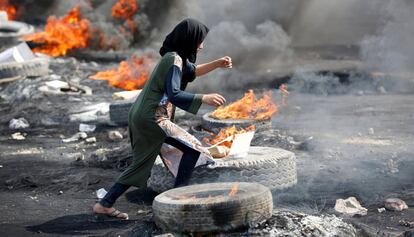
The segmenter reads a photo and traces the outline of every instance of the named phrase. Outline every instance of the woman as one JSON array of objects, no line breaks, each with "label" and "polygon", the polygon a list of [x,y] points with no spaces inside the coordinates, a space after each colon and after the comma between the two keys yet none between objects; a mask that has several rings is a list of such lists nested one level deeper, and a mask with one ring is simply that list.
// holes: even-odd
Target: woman
[{"label": "woman", "polygon": [[119,211],[112,207],[115,202],[130,186],[145,187],[156,157],[160,154],[166,166],[176,178],[174,186],[177,187],[187,185],[195,167],[208,164],[214,162],[209,152],[203,147],[199,141],[171,121],[174,113],[174,106],[178,107],[191,113],[196,114],[202,104],[213,106],[219,106],[225,104],[225,98],[218,94],[193,94],[184,91],[188,83],[194,80],[196,76],[201,76],[217,68],[232,68],[231,57],[224,57],[205,64],[195,65],[197,52],[204,48],[203,42],[209,30],[205,25],[193,19],[185,19],[176,26],[171,33],[167,35],[160,50],[162,58],[156,66],[145,86],[129,112],[129,131],[133,154],[133,162],[121,175],[103,199],[93,207],[93,212],[128,220],[128,215]]}]

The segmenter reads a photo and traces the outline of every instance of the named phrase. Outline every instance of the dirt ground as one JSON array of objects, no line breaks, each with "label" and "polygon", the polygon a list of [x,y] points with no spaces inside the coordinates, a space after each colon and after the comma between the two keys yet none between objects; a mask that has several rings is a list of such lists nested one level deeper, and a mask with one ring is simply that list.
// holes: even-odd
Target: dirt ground
[{"label": "dirt ground", "polygon": [[[298,184],[287,190],[273,192],[275,208],[295,210],[317,215],[334,212],[335,199],[355,196],[369,211],[366,217],[343,218],[373,236],[395,236],[410,229],[399,224],[400,220],[414,221],[414,161],[413,157],[414,151],[414,106],[411,94],[389,93],[327,95],[309,94],[293,90],[288,99],[288,106],[282,107],[273,120],[273,127],[282,133],[293,137],[304,144],[300,149],[291,149],[297,154]],[[63,95],[34,98],[33,93],[27,98],[11,102],[0,101],[0,201],[0,236],[149,236],[162,233],[151,220],[151,203],[156,194],[150,190],[140,190],[132,188],[117,202],[117,208],[130,214],[130,221],[120,221],[96,216],[91,213],[92,206],[97,200],[95,191],[102,187],[108,189],[121,170],[86,162],[97,149],[112,149],[129,145],[126,127],[112,127],[103,123],[98,124],[96,130],[87,135],[96,137],[97,142],[90,144],[84,142],[62,143],[62,137],[69,137],[78,132],[79,122],[69,122],[66,114],[73,109],[96,103],[108,102],[113,91],[104,82],[85,79],[80,82],[94,89],[92,97]],[[405,200],[410,208],[402,212],[387,211],[382,213],[377,212],[386,197],[397,197]],[[15,131],[8,128],[10,118],[26,117],[32,125],[27,129]],[[124,140],[116,142],[109,141],[106,133],[111,130],[119,130],[124,136]],[[16,83],[2,86],[1,94],[24,90]],[[26,134],[26,140],[13,140],[10,135],[19,131]],[[270,141],[258,141],[258,145],[278,146]],[[232,97],[238,98],[244,91],[232,91]],[[66,62],[59,62],[51,68],[63,67]],[[87,63],[80,65],[90,69]],[[193,121],[199,121],[199,117],[193,117]],[[70,65],[65,69],[70,71]]]}]

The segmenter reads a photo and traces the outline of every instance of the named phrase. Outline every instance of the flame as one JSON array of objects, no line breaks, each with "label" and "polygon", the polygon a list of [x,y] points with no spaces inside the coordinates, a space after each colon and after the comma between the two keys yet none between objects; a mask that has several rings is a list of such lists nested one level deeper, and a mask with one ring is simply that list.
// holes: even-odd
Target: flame
[{"label": "flame", "polygon": [[127,24],[131,31],[131,32],[135,32],[137,27],[136,23],[132,19],[134,15],[135,15],[139,8],[137,3],[136,0],[120,0],[114,4],[112,8],[112,16],[117,19],[124,20],[125,20]]},{"label": "flame", "polygon": [[86,19],[82,19],[80,11],[80,7],[78,6],[69,11],[67,15],[58,19],[54,16],[50,16],[47,21],[44,32],[35,33],[24,37],[25,41],[30,41],[41,44],[43,45],[33,49],[33,51],[50,55],[55,57],[67,54],[70,50],[78,48],[86,48],[90,37],[90,22]]},{"label": "flame", "polygon": [[237,183],[235,183],[232,187],[230,192],[229,192],[228,196],[232,197],[236,196],[238,189],[239,185],[238,181]]},{"label": "flame", "polygon": [[140,57],[133,55],[129,61],[122,61],[117,69],[113,69],[96,73],[96,74],[90,77],[91,79],[100,80],[107,80],[109,84],[115,87],[120,88],[126,90],[135,90],[143,88],[145,84],[149,77],[150,69],[154,62],[154,59],[148,56]]},{"label": "flame", "polygon": [[17,13],[17,8],[13,5],[11,3],[10,5],[8,0],[0,0],[0,11],[4,11],[6,12],[8,16],[8,20],[12,20],[16,19]]},{"label": "flame", "polygon": [[[217,135],[212,134],[212,138],[204,138],[203,141],[204,142],[208,144],[213,145],[227,138],[236,134],[238,134],[245,133],[251,131],[253,131],[257,128],[253,125],[250,126],[244,129],[237,129],[236,126],[229,127],[221,129]],[[231,148],[233,140],[230,141],[226,141],[220,144],[229,148]]]},{"label": "flame", "polygon": [[265,120],[270,118],[277,110],[276,104],[272,102],[271,91],[264,93],[263,98],[257,99],[253,91],[254,90],[249,90],[243,98],[224,107],[220,107],[213,112],[211,116],[217,119],[244,119]]}]

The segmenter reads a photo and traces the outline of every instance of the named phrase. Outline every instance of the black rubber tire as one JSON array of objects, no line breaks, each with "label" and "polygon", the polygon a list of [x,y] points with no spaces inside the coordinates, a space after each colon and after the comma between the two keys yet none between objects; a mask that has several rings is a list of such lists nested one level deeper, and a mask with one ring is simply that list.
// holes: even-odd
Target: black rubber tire
[{"label": "black rubber tire", "polygon": [[[199,167],[195,169],[189,184],[197,184],[219,182],[254,182],[259,183],[273,190],[281,190],[295,185],[297,181],[296,159],[294,153],[282,149],[267,147],[251,147],[248,156],[243,158],[232,158],[216,159],[216,164],[206,167]],[[154,191],[160,193],[173,188],[175,180],[173,176],[164,165],[160,158],[157,159],[151,171],[151,175],[147,182],[147,186]]]},{"label": "black rubber tire", "polygon": [[34,32],[34,27],[25,23],[21,22],[13,21],[0,21],[0,45],[8,45],[15,44],[20,41],[20,37]]},{"label": "black rubber tire", "polygon": [[14,62],[0,63],[0,78],[7,78],[20,76],[25,77],[31,77],[44,76],[49,74],[49,60],[44,58],[37,58],[23,62]]},{"label": "black rubber tire", "polygon": [[134,100],[129,100],[125,101],[118,101],[110,104],[109,109],[109,113],[111,122],[115,124],[120,126],[129,124],[128,123],[128,117],[129,111],[132,106],[134,102]]},{"label": "black rubber tire", "polygon": [[78,49],[70,52],[70,55],[76,58],[80,58],[80,59],[88,61],[103,62],[120,62],[128,59],[129,56],[127,51],[103,51],[87,49]]},{"label": "black rubber tire", "polygon": [[272,127],[272,124],[270,119],[268,120],[264,120],[260,121],[248,119],[230,119],[222,120],[216,119],[211,117],[211,113],[207,113],[203,115],[202,120],[202,127],[207,130],[212,131],[213,131],[218,128],[230,127],[234,125],[238,127],[243,127],[243,128],[247,127],[251,125],[255,125],[257,130],[258,129],[267,129]]},{"label": "black rubber tire", "polygon": [[[249,183],[239,182],[238,187],[237,194],[231,197],[228,195],[235,183],[213,183],[188,186],[170,190],[155,197],[152,205],[155,223],[164,230],[185,233],[195,233],[227,231],[245,226],[253,225],[266,220],[272,216],[273,206],[272,194],[269,189],[262,185],[254,183]],[[212,194],[222,195],[222,198],[207,198]],[[184,198],[194,196],[201,198]]]}]

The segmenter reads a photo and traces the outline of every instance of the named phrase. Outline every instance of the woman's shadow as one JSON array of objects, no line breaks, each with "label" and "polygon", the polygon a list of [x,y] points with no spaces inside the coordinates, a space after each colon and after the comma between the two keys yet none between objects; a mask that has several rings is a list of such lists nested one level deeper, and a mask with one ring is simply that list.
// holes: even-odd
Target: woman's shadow
[{"label": "woman's shadow", "polygon": [[111,218],[102,217],[98,217],[92,214],[79,214],[77,215],[69,215],[61,217],[51,220],[39,225],[30,226],[26,227],[26,230],[39,233],[53,233],[67,235],[92,235],[108,232],[108,229],[118,229],[122,228],[125,229],[134,225],[135,221],[133,220],[119,220]]},{"label": "woman's shadow", "polygon": [[[53,233],[65,235],[95,235],[100,233],[103,234],[114,229],[122,229],[137,228],[137,225],[148,225],[147,221],[139,220],[120,220],[102,215],[86,214],[78,214],[76,215],[70,215],[59,217],[41,224],[39,225],[27,226],[26,230],[39,233]],[[149,189],[136,189],[125,194],[129,203],[151,205],[153,200],[157,194]]]}]

